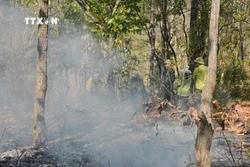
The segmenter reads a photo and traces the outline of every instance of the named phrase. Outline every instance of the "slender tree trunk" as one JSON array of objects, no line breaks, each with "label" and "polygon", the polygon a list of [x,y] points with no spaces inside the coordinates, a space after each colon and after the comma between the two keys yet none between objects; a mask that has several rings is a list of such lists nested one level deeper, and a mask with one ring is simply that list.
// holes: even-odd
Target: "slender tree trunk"
[{"label": "slender tree trunk", "polygon": [[218,24],[220,5],[220,0],[212,0],[212,4],[210,20],[209,37],[209,55],[208,78],[202,93],[202,97],[201,110],[199,113],[199,118],[196,142],[196,152],[197,166],[200,167],[209,167],[211,166],[210,155],[210,150],[212,142],[213,135],[214,133],[212,121],[210,115],[211,117],[211,109],[210,105],[211,105],[212,96],[216,83],[217,58],[218,40]]},{"label": "slender tree trunk", "polygon": [[185,51],[188,59],[188,37],[186,29],[186,18],[185,14],[183,10],[183,8],[180,4],[180,8],[179,6],[181,14],[183,19],[182,24],[182,29],[184,34],[185,40]]},{"label": "slender tree trunk", "polygon": [[190,61],[191,56],[192,56],[197,44],[197,43],[196,39],[198,34],[197,33],[197,28],[198,12],[198,0],[192,0],[191,3],[191,8],[190,25],[190,30],[189,43],[190,41],[189,47],[189,51],[190,53],[188,58]]},{"label": "slender tree trunk", "polygon": [[190,29],[189,44],[189,55],[188,57],[190,69],[193,73],[194,67],[195,69],[193,61],[199,56],[202,56],[204,53],[206,49],[207,38],[207,34],[209,25],[209,16],[210,4],[210,0],[205,0],[201,1],[197,0],[192,0],[191,7]]},{"label": "slender tree trunk", "polygon": [[[168,21],[167,9],[168,9],[168,1],[170,4],[173,3],[166,0],[162,0],[161,2],[157,2],[160,4],[158,4],[160,8],[161,12],[161,44],[162,54],[164,59],[169,59],[171,58],[170,53],[173,54],[173,59],[174,57],[175,62],[177,62],[177,56],[173,46],[172,47],[171,41],[171,37],[170,39],[171,34],[171,30],[170,25],[167,25]],[[158,60],[158,64],[160,62],[159,69],[161,70],[162,68],[165,69],[165,66],[164,61],[159,61]],[[161,71],[161,75],[163,78],[165,71],[165,70]],[[176,69],[179,76],[179,72],[178,67],[176,64]]]},{"label": "slender tree trunk", "polygon": [[[165,83],[165,79],[166,71],[164,61],[165,60],[168,59],[170,59],[170,55],[168,51],[169,49],[167,48],[168,44],[166,41],[169,40],[168,37],[169,31],[168,33],[167,24],[167,0],[162,0],[159,6],[161,10],[161,28],[160,26],[161,32],[161,49],[162,57],[164,60],[161,61],[160,62],[160,69],[161,83]],[[163,92],[165,91],[165,86],[164,88],[162,84],[160,84],[160,91]]]},{"label": "slender tree trunk", "polygon": [[244,59],[244,42],[243,31],[242,22],[239,22],[239,34],[240,46],[239,57],[241,57],[242,62]]},{"label": "slender tree trunk", "polygon": [[201,19],[200,20],[200,34],[197,35],[199,35],[198,39],[199,39],[198,43],[198,48],[197,53],[201,55],[205,51],[207,43],[208,32],[209,28],[208,29],[209,25],[209,17],[210,5],[210,1],[212,0],[203,0],[200,4],[200,13],[199,11]]},{"label": "slender tree trunk", "polygon": [[[170,57],[168,54],[166,58],[165,56],[166,56],[166,41],[165,39],[167,35],[165,34],[168,33],[167,30],[167,10],[166,12],[167,8],[167,4],[166,0],[163,0],[162,3],[163,4],[159,4],[160,6],[162,15],[161,20],[161,46],[162,58],[165,58],[169,59]],[[163,67],[165,68],[164,64],[163,62]]]},{"label": "slender tree trunk", "polygon": [[[168,1],[164,0],[162,2],[162,4],[159,4],[160,6],[162,15],[161,20],[161,46],[162,58],[166,59],[170,59],[170,54],[167,53],[166,42],[167,32],[168,34],[167,29],[167,2]],[[161,67],[160,70],[161,73],[160,73],[162,80],[163,84],[164,83],[165,75],[165,68],[164,59],[163,61],[159,61],[161,62],[160,67]],[[161,88],[162,91],[163,88]],[[162,85],[160,86],[162,87]]]},{"label": "slender tree trunk", "polygon": [[[36,91],[34,107],[34,120],[32,141],[34,147],[40,147],[45,145],[45,138],[46,128],[44,115],[45,105],[45,101],[47,86],[47,61],[48,39],[48,24],[43,24],[38,26],[38,49],[37,70],[37,74]],[[48,17],[48,0],[39,0],[39,18],[44,18],[45,21]]]},{"label": "slender tree trunk", "polygon": [[[150,60],[149,58],[150,64],[150,71],[149,73],[151,78],[154,74],[154,66],[155,50],[155,42],[156,38],[155,27],[155,15],[154,11],[155,9],[154,4],[155,6],[155,2],[154,0],[150,0],[150,24],[149,37],[151,49]],[[152,77],[150,80],[150,87],[151,89],[149,90],[152,90],[153,86]]]}]

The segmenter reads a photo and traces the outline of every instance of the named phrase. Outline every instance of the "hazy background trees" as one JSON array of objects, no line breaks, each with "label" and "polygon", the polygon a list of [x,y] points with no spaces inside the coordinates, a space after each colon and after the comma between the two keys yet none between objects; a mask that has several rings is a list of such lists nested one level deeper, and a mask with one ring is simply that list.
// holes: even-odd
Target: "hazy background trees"
[{"label": "hazy background trees", "polygon": [[[50,15],[60,19],[59,24],[50,27],[49,34],[50,47],[55,48],[48,51],[53,55],[50,60],[56,59],[56,66],[50,65],[55,71],[60,73],[53,73],[61,75],[63,91],[58,91],[66,94],[73,85],[83,88],[87,80],[97,65],[102,60],[107,61],[117,73],[117,79],[122,75],[128,75],[132,69],[138,69],[143,76],[147,87],[152,92],[161,85],[157,79],[164,75],[164,70],[163,61],[167,58],[172,59],[178,76],[178,68],[185,65],[189,64],[192,69],[192,61],[198,56],[203,56],[205,60],[208,60],[208,25],[210,14],[211,2],[195,0],[190,1],[186,0],[160,1],[137,1],[129,0],[125,2],[121,1],[100,1],[62,0],[56,1],[52,0],[51,3]],[[249,3],[237,1],[221,1],[221,12],[219,30],[219,37],[218,74],[216,90],[214,95],[224,99],[229,97],[246,99],[247,95],[246,91],[239,90],[247,90],[248,81],[246,73],[248,69],[249,53],[248,45],[249,45],[248,25],[249,17]],[[5,1],[10,5],[21,6],[25,6],[27,1]],[[75,84],[69,84],[68,81],[71,76],[71,70],[74,71]],[[239,70],[242,75],[235,81],[230,81]],[[37,3],[29,0],[29,7],[36,7]],[[96,56],[90,56],[96,60],[91,62],[87,57],[92,54]],[[110,70],[107,64],[105,72]],[[35,17],[36,13],[34,8],[32,11]],[[232,85],[226,88],[223,84]],[[71,61],[77,59],[76,63]],[[77,43],[73,42],[75,40],[79,41]],[[241,85],[241,80],[245,83]]]}]

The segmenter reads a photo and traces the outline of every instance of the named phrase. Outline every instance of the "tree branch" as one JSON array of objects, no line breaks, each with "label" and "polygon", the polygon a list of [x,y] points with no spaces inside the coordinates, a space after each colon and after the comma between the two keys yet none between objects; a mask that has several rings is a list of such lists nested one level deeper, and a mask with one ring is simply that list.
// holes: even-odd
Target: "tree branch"
[{"label": "tree branch", "polygon": [[100,24],[99,20],[87,10],[86,3],[85,5],[84,1],[80,0],[75,0],[77,3],[82,9],[82,10],[86,15],[87,16],[95,23],[97,24],[100,29],[104,29],[103,28]]},{"label": "tree branch", "polygon": [[117,9],[121,1],[122,0],[117,0],[113,10],[112,15],[113,16]]}]

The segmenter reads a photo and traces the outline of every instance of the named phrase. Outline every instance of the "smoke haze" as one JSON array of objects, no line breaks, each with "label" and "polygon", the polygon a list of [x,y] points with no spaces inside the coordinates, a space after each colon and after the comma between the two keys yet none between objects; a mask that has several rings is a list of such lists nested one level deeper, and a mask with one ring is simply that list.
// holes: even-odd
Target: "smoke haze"
[{"label": "smoke haze", "polygon": [[[46,120],[48,144],[56,146],[69,157],[72,156],[73,150],[89,152],[98,163],[98,166],[110,166],[157,167],[162,167],[164,166],[175,167],[185,166],[195,161],[195,127],[182,127],[181,125],[168,122],[156,121],[152,124],[145,121],[133,117],[134,112],[129,99],[120,102],[116,100],[109,100],[112,95],[110,92],[106,92],[100,96],[94,96],[90,94],[85,90],[86,82],[97,70],[103,82],[105,81],[106,74],[112,67],[110,62],[100,58],[98,51],[98,44],[87,31],[83,30],[79,33],[69,33],[69,29],[74,29],[70,23],[66,25],[61,25],[60,38],[56,38],[53,33],[56,28],[51,25],[49,39],[48,64],[48,88],[46,98]],[[10,147],[29,145],[31,142],[33,106],[35,93],[36,74],[37,42],[37,25],[25,25],[24,17],[34,17],[31,10],[27,10],[22,7],[11,7],[4,1],[0,1],[0,88],[1,118],[1,129],[0,134],[3,134],[1,139],[0,148],[0,152],[4,152]],[[89,36],[85,39],[81,38],[84,36]]]}]

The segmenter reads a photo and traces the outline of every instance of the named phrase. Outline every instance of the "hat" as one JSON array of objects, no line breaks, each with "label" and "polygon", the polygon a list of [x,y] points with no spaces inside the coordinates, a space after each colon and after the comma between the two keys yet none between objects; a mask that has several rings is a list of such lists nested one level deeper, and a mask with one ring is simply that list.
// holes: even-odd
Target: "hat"
[{"label": "hat", "polygon": [[138,72],[134,70],[132,73],[132,77],[137,77],[138,76]]},{"label": "hat", "polygon": [[205,64],[203,58],[201,57],[197,57],[199,58],[196,58],[194,62],[199,64],[203,64],[204,65]]},{"label": "hat", "polygon": [[167,59],[167,61],[166,59],[164,63],[166,64],[170,64],[171,66],[171,60]]}]

